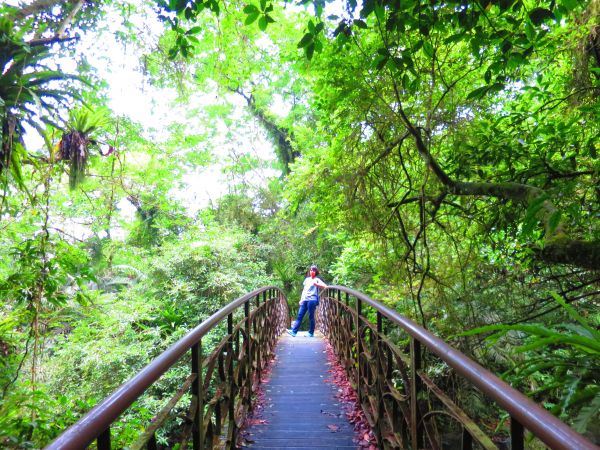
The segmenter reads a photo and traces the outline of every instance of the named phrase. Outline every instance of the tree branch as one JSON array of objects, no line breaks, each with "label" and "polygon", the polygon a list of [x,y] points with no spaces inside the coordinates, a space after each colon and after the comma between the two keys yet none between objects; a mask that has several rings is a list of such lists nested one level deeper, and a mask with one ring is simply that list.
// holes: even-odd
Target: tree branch
[{"label": "tree branch", "polygon": [[[500,183],[478,182],[458,182],[451,179],[439,165],[429,151],[421,135],[420,130],[412,126],[402,110],[400,112],[407,127],[414,138],[418,153],[436,177],[448,190],[452,195],[467,196],[480,196],[514,200],[527,204],[545,195],[545,191],[534,186],[512,182]],[[550,227],[550,219],[559,210],[548,200],[544,200],[541,204],[540,210],[543,214],[542,220],[546,231],[544,247],[537,252],[538,256],[543,260],[550,263],[568,264],[595,270],[600,270],[600,241],[587,242],[568,238],[561,223],[554,228]]]},{"label": "tree branch", "polygon": [[60,0],[35,0],[29,5],[25,6],[20,9],[16,10],[11,16],[12,19],[17,20],[21,20],[25,18],[39,13],[50,9],[54,6],[57,6],[63,2]]},{"label": "tree branch", "polygon": [[75,4],[69,13],[65,17],[61,23],[55,34],[58,37],[63,37],[67,27],[71,25],[76,15],[82,8],[86,0],[76,0]]},{"label": "tree branch", "polygon": [[239,87],[231,90],[240,95],[246,100],[249,109],[252,114],[264,128],[273,141],[280,159],[284,166],[284,173],[288,174],[290,170],[289,165],[294,162],[296,158],[300,156],[299,152],[294,150],[290,142],[289,130],[276,124],[271,118],[267,117],[263,111],[256,106],[255,100],[252,94],[248,95],[243,92]]}]

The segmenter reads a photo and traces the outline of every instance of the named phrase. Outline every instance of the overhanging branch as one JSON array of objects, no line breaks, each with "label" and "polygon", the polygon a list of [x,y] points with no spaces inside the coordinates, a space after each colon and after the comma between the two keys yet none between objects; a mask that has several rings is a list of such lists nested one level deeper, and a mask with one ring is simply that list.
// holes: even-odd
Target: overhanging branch
[{"label": "overhanging branch", "polygon": [[[510,182],[502,183],[474,182],[459,182],[451,179],[432,156],[423,139],[419,130],[409,124],[407,117],[403,116],[414,139],[419,155],[437,178],[447,189],[449,193],[460,196],[477,196],[492,197],[516,201],[528,205],[533,201],[545,195],[545,191],[537,187],[524,184]],[[563,225],[559,223],[556,227],[550,227],[550,219],[558,210],[551,201],[545,200],[539,205],[546,233],[544,247],[536,253],[543,260],[551,263],[568,264],[594,270],[600,270],[600,241],[594,241],[590,242],[570,239],[565,233]]]},{"label": "overhanging branch", "polygon": [[232,90],[243,97],[246,101],[250,112],[256,118],[266,131],[268,135],[271,139],[275,147],[280,160],[283,165],[284,174],[288,174],[290,170],[290,166],[300,154],[293,149],[290,140],[290,134],[288,129],[280,126],[274,122],[271,118],[266,115],[264,111],[257,107],[255,100],[252,94],[248,95],[244,93],[241,89],[237,88]]}]

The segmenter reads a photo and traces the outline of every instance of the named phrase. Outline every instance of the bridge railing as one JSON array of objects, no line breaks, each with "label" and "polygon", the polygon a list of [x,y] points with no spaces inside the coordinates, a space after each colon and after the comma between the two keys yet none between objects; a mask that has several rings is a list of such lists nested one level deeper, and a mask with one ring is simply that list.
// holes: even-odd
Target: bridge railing
[{"label": "bridge railing", "polygon": [[[86,449],[95,439],[98,450],[107,450],[111,448],[111,426],[123,412],[169,369],[187,356],[190,366],[190,374],[175,394],[154,418],[146,429],[128,449],[157,448],[156,431],[166,423],[172,410],[187,391],[191,394],[190,407],[178,436],[179,449],[184,450],[192,441],[194,449],[235,448],[236,437],[251,403],[252,394],[260,380],[261,370],[273,354],[277,340],[289,323],[289,313],[285,295],[279,288],[270,286],[256,290],[232,302],[208,318],[160,355],[135,376],[124,384],[51,443],[46,449],[57,450]],[[212,330],[226,323],[226,335],[207,356],[203,355],[202,339]],[[174,447],[176,443],[171,441],[168,447]]]},{"label": "bridge railing", "polygon": [[[425,361],[434,359],[443,361],[459,376],[493,401],[510,416],[510,449],[524,449],[524,429],[528,430],[553,450],[576,450],[598,449],[595,445],[496,376],[406,317],[361,293],[342,286],[330,286],[322,295],[317,319],[321,330],[326,334],[356,388],[359,401],[375,433],[380,449],[392,449],[453,448],[472,449],[472,447],[497,450],[498,446],[479,426],[474,418],[469,417],[427,374]],[[460,441],[448,442],[448,430]]]}]

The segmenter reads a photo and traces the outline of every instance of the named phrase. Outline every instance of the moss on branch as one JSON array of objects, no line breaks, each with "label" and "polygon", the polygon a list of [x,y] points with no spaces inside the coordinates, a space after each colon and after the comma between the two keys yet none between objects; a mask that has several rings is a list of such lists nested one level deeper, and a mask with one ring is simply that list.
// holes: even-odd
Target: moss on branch
[{"label": "moss on branch", "polygon": [[538,257],[542,260],[550,263],[567,264],[587,269],[600,270],[600,241],[584,241],[571,239],[567,236],[561,223],[551,225],[552,218],[558,211],[552,202],[546,198],[542,201],[542,197],[546,197],[546,192],[538,187],[512,182],[491,183],[487,182],[463,182],[452,180],[448,174],[441,168],[425,144],[420,133],[416,131],[413,134],[418,151],[424,162],[445,187],[449,193],[460,196],[479,196],[499,198],[523,203],[528,206],[540,199],[539,209],[545,229],[545,240],[543,249],[537,252]]}]

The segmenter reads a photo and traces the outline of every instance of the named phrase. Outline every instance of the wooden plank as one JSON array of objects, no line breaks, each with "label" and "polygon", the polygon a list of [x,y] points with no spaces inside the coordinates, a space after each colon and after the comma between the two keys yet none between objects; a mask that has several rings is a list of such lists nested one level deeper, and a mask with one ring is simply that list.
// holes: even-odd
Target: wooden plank
[{"label": "wooden plank", "polygon": [[355,433],[342,410],[342,405],[336,397],[337,387],[333,384],[324,381],[331,378],[327,371],[329,367],[325,351],[324,340],[317,333],[314,338],[305,337],[302,331],[295,338],[285,334],[280,340],[276,350],[276,359],[269,381],[263,385],[266,401],[259,415],[253,418],[264,420],[264,424],[253,425],[244,434],[246,438],[246,446],[254,450],[271,449],[281,449],[294,450],[322,448],[356,449]]}]

